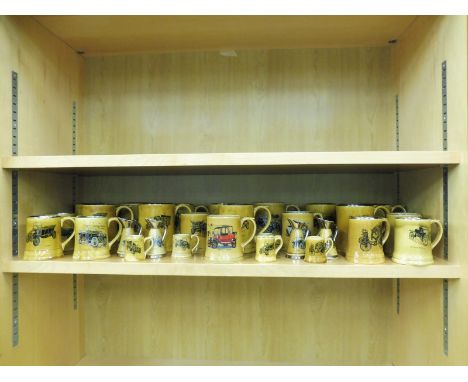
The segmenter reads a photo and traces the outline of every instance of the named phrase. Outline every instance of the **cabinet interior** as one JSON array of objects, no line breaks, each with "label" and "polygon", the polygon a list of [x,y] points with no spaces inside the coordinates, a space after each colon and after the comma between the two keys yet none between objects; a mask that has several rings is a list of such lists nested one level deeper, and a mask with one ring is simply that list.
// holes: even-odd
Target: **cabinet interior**
[{"label": "cabinet interior", "polygon": [[[239,44],[234,57],[221,56],[219,47],[178,51],[142,52],[105,52],[98,46],[93,54],[79,54],[45,28],[46,18],[0,17],[0,45],[6,47],[6,59],[1,61],[1,121],[7,138],[0,142],[1,155],[10,155],[11,95],[11,70],[19,75],[19,154],[24,155],[72,155],[72,103],[77,107],[76,154],[108,154],[323,151],[442,150],[441,64],[447,61],[450,123],[448,148],[467,153],[467,18],[463,16],[418,17],[411,19],[392,44],[382,41],[349,46],[344,39],[321,45],[267,46]],[[397,281],[389,279],[323,279],[78,275],[78,310],[73,307],[72,275],[21,274],[20,279],[20,345],[11,347],[11,274],[0,273],[0,298],[6,307],[0,317],[0,349],[0,364],[349,364],[354,365],[455,364],[466,363],[468,334],[463,319],[468,288],[466,277],[450,282],[449,355],[443,355],[442,280],[400,280],[397,313]],[[303,204],[308,202],[403,203],[411,210],[442,220],[442,168],[391,173],[360,173],[260,174],[116,175],[77,176],[75,202],[190,202],[194,203],[280,201]],[[23,171],[19,178],[19,244],[22,252],[26,216],[73,209],[71,175]],[[464,234],[468,220],[464,210],[466,173],[463,163],[449,171],[450,260],[466,266]],[[1,177],[1,208],[5,222],[11,222],[11,174],[3,170]],[[11,224],[0,227],[3,260],[11,256]],[[442,244],[433,253],[443,257]]]}]

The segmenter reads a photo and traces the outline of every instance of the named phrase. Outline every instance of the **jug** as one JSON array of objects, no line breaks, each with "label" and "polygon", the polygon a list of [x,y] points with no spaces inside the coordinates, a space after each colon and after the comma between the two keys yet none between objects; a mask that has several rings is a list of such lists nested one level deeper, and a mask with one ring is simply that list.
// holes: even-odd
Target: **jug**
[{"label": "jug", "polygon": [[328,252],[328,243],[326,248],[327,252],[327,257],[329,259],[338,257],[338,253],[336,249],[336,239],[338,232],[337,226],[334,221],[318,218],[317,220],[319,224],[319,233],[318,235],[326,240],[330,237],[332,239],[331,244],[331,248]]},{"label": "jug", "polygon": [[165,244],[165,240],[167,232],[167,227],[162,221],[151,218],[145,218],[147,225],[149,229],[148,237],[151,237],[153,240],[153,246],[149,252],[148,251],[147,257],[151,259],[158,259],[162,257],[166,254]]},{"label": "jug", "polygon": [[119,257],[125,257],[125,251],[126,249],[125,240],[128,236],[136,234],[137,235],[142,235],[142,228],[139,224],[137,220],[131,220],[119,217],[118,218],[122,225],[122,232],[121,237],[118,248],[117,253]]},{"label": "jug", "polygon": [[[305,256],[305,240],[310,233],[310,229],[308,228],[306,223],[300,222],[295,221],[291,219],[287,219],[291,228],[291,232],[289,238],[286,257],[290,258],[294,260],[303,259]],[[305,229],[305,234],[303,233]]]}]

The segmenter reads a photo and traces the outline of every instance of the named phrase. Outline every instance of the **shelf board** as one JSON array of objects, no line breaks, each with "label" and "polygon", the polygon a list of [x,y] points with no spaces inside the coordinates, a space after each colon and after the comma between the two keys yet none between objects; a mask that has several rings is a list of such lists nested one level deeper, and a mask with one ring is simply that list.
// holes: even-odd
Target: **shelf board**
[{"label": "shelf board", "polygon": [[120,174],[209,173],[296,173],[319,172],[389,172],[428,168],[446,165],[455,165],[460,163],[462,155],[458,152],[448,151],[354,151],[350,152],[272,152],[161,154],[96,155],[34,156],[3,156],[2,161],[3,169],[12,169],[83,174]]},{"label": "shelf board", "polygon": [[91,55],[120,54],[134,52],[171,52],[243,49],[280,49],[367,46],[387,46],[390,40],[398,39],[417,17],[400,15],[361,16],[315,15],[288,16],[284,15],[273,16],[269,15],[244,16],[232,15],[200,16],[164,16],[160,15],[132,16],[56,16],[34,16],[37,21],[80,54]]},{"label": "shelf board", "polygon": [[43,261],[29,261],[18,259],[14,259],[4,262],[2,266],[3,271],[9,273],[38,273],[61,274],[140,275],[173,276],[207,276],[230,277],[278,277],[287,278],[291,277],[308,278],[419,278],[446,279],[460,278],[462,274],[462,269],[459,265],[451,264],[444,260],[436,259],[433,265],[421,267],[417,266],[399,265],[386,258],[386,263],[379,265],[359,265],[349,263],[341,256],[324,264],[311,264],[300,260],[295,262],[280,255],[275,263],[258,263],[252,256],[246,257],[241,261],[229,264],[209,262],[204,256],[197,256],[187,259],[177,259],[167,256],[159,260],[148,260],[137,262],[126,262],[121,258],[114,256],[107,259],[94,261],[77,261],[68,256],[58,259]]}]

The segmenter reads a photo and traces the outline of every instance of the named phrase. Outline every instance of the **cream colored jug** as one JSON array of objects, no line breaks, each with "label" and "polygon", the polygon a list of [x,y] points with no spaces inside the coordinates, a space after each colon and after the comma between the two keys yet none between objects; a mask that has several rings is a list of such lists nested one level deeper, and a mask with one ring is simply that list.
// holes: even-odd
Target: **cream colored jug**
[{"label": "cream colored jug", "polygon": [[287,219],[289,223],[292,228],[289,238],[286,257],[296,260],[299,259],[303,259],[305,256],[305,240],[308,236],[310,234],[310,230],[307,228],[304,235],[304,229],[307,227],[305,223],[295,221],[291,219]]},{"label": "cream colored jug", "polygon": [[[331,259],[338,257],[338,251],[337,253],[335,242],[338,231],[336,224],[334,221],[322,219],[318,218],[317,220],[319,224],[319,233],[318,235],[326,240],[330,237],[332,241],[327,241],[327,258]],[[328,246],[331,242],[331,247],[328,252]]]},{"label": "cream colored jug", "polygon": [[139,224],[137,220],[131,220],[119,217],[118,218],[122,225],[122,233],[120,239],[119,245],[117,251],[118,256],[123,258],[125,257],[126,249],[125,239],[131,235],[141,235],[142,231],[142,227]]},{"label": "cream colored jug", "polygon": [[164,223],[159,220],[154,219],[150,218],[145,218],[146,223],[149,228],[148,237],[151,237],[153,240],[153,246],[146,256],[150,259],[157,259],[161,258],[166,254],[165,241],[168,228]]}]

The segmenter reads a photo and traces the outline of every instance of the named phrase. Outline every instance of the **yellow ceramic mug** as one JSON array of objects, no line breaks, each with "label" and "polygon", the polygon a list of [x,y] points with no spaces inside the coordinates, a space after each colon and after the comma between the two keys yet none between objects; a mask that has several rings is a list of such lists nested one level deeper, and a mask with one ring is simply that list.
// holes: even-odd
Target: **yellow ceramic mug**
[{"label": "yellow ceramic mug", "polygon": [[[266,233],[270,233],[274,235],[281,235],[282,219],[282,215],[285,211],[285,203],[273,203],[269,202],[267,203],[256,203],[255,206],[263,206],[267,208],[270,212],[271,216],[271,220],[269,225],[267,225],[268,221],[268,214],[263,210],[258,211],[258,214],[256,214],[256,218],[257,230]],[[266,227],[266,229],[263,228]]]},{"label": "yellow ceramic mug", "polygon": [[[193,253],[197,251],[200,242],[200,238],[194,234],[189,234],[182,233],[178,234],[173,234],[173,242],[172,257],[181,258],[186,258],[191,257]],[[192,248],[191,243],[192,238],[196,240],[196,243]]]},{"label": "yellow ceramic mug", "polygon": [[61,225],[61,218],[56,215],[44,215],[40,216],[31,216],[26,218],[26,242],[23,260],[45,260],[63,256],[63,250],[69,241],[64,241],[62,244]]},{"label": "yellow ceramic mug", "polygon": [[346,204],[339,204],[336,208],[336,214],[338,234],[335,242],[338,253],[343,254],[346,252],[347,247],[348,227],[348,223],[351,217],[362,216],[374,217],[376,212],[380,210],[380,206],[370,205]]},{"label": "yellow ceramic mug", "polygon": [[280,235],[274,235],[270,233],[263,233],[255,236],[256,246],[256,254],[255,259],[259,262],[272,262],[276,261],[276,257],[278,253],[282,247],[283,241]]},{"label": "yellow ceramic mug", "polygon": [[[99,216],[79,216],[75,217],[63,217],[60,225],[64,226],[65,222],[69,221],[74,223],[74,233],[63,243],[64,247],[71,239],[75,238],[75,242],[73,255],[73,259],[82,260],[93,260],[102,259],[110,257],[110,249],[115,242],[119,239],[122,231],[122,226],[118,218],[114,217],[110,218]],[[118,231],[114,238],[109,243],[109,228],[112,222],[116,222],[118,226]]]},{"label": "yellow ceramic mug", "polygon": [[[259,234],[264,233],[269,225],[271,221],[271,214],[267,207],[263,206],[255,206],[248,204],[222,204],[219,209],[220,215],[238,215],[242,218],[247,217],[255,218],[260,211],[263,211],[267,215],[267,219],[266,226],[262,227],[264,228],[257,233]],[[241,233],[242,241],[246,241],[252,234],[256,234],[256,227],[246,223],[242,225],[241,229]],[[255,252],[255,243],[251,241],[243,248],[244,253],[246,254]]]},{"label": "yellow ceramic mug", "polygon": [[379,205],[375,204],[373,205],[376,209],[374,215],[376,217],[386,217],[391,213],[406,213],[406,209],[405,207],[401,205],[381,204]]},{"label": "yellow ceramic mug", "polygon": [[383,245],[388,238],[390,230],[389,224],[387,218],[378,218],[364,216],[360,217],[351,217],[349,220],[349,228],[346,255],[346,259],[352,263],[361,264],[379,264],[384,263],[385,259],[383,249]]},{"label": "yellow ceramic mug", "polygon": [[387,256],[391,257],[394,249],[394,242],[395,222],[397,218],[399,218],[414,217],[419,218],[423,217],[418,213],[414,213],[406,212],[404,213],[390,213],[386,216],[389,222],[390,226],[390,233],[388,239],[384,245],[384,252]]},{"label": "yellow ceramic mug", "polygon": [[199,238],[199,242],[198,249],[194,252],[197,253],[204,254],[206,249],[207,233],[207,220],[208,214],[201,212],[193,212],[195,213],[181,214],[181,225],[180,232],[184,234],[197,235]]},{"label": "yellow ceramic mug", "polygon": [[[242,218],[238,215],[209,215],[207,219],[207,248],[205,256],[210,260],[220,262],[232,262],[242,259],[245,246],[253,240],[255,234],[256,226],[254,217],[244,217]],[[248,223],[252,225],[251,236],[244,240],[241,234],[241,227]]]},{"label": "yellow ceramic mug", "polygon": [[283,249],[287,250],[289,242],[290,235],[293,228],[290,221],[298,223],[302,223],[304,237],[311,234],[313,228],[314,220],[314,216],[312,213],[305,211],[297,211],[295,212],[284,212],[282,215],[282,229]]},{"label": "yellow ceramic mug", "polygon": [[[396,218],[395,223],[395,235],[394,250],[392,258],[393,261],[400,264],[421,265],[428,265],[434,263],[432,252],[433,248],[440,242],[443,234],[443,228],[440,220],[418,218],[414,217],[407,217],[405,218]],[[432,240],[431,229],[433,224],[437,225],[438,231],[435,238]]]},{"label": "yellow ceramic mug", "polygon": [[[144,237],[140,234],[133,235],[129,235],[125,238],[124,243],[124,257],[125,261],[130,261],[132,262],[145,260],[147,255],[151,250],[153,246],[153,239],[150,237]],[[146,242],[150,242],[150,246],[146,249],[145,248]]]},{"label": "yellow ceramic mug", "polygon": [[304,261],[312,263],[327,263],[327,256],[333,247],[333,240],[329,237],[326,239],[320,236],[308,236],[305,241],[305,256]]}]

